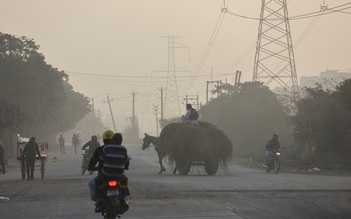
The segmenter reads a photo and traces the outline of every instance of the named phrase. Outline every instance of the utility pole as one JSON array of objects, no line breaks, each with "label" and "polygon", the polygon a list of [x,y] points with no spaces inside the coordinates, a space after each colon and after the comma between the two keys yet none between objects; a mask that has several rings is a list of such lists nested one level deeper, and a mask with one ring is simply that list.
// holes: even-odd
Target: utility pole
[{"label": "utility pole", "polygon": [[154,113],[153,114],[155,115],[156,119],[156,127],[157,137],[159,135],[159,131],[158,126],[159,126],[158,119],[159,112],[158,111],[158,105],[155,106],[154,104],[153,107]]},{"label": "utility pole", "polygon": [[[216,80],[218,81],[206,81],[206,103],[208,103],[209,99],[209,84],[216,83],[217,83],[217,87],[219,90],[219,82],[221,81]],[[217,97],[219,96],[219,92],[217,92]]]},{"label": "utility pole", "polygon": [[110,112],[111,117],[115,132],[116,131],[117,131],[114,118],[113,115],[113,114],[110,102],[114,100],[112,98],[110,101],[109,96],[107,93],[107,102],[109,106]]},{"label": "utility pole", "polygon": [[239,86],[241,78],[242,72],[237,70],[235,76],[234,86],[235,88]]},{"label": "utility pole", "polygon": [[237,70],[235,74],[235,78],[234,85],[233,93],[238,93],[240,83],[241,79],[242,72]]},{"label": "utility pole", "polygon": [[286,0],[280,0],[270,1],[262,0],[262,4],[260,18],[254,65],[253,77],[253,81],[259,81],[268,85],[274,82],[276,85],[281,87],[290,92],[295,96],[299,93],[296,69],[292,42],[288,15],[287,4]]},{"label": "utility pole", "polygon": [[164,109],[163,94],[164,89],[165,90],[162,86],[160,87],[162,88],[158,89],[161,93],[161,121],[165,120],[164,119]]},{"label": "utility pole", "polygon": [[92,104],[92,111],[91,116],[93,131],[94,134],[96,134],[96,125],[95,121],[96,123],[95,109],[94,102],[94,98],[91,98]]},{"label": "utility pole", "polygon": [[133,96],[132,103],[132,130],[134,130],[135,126],[135,97],[137,93],[133,91],[131,94]]}]

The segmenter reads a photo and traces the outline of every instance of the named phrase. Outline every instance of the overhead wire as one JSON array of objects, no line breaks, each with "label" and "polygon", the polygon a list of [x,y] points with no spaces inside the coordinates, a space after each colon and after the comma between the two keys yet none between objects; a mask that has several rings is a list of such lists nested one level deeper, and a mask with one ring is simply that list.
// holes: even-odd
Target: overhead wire
[{"label": "overhead wire", "polygon": [[221,13],[218,19],[214,30],[211,36],[210,40],[200,61],[200,62],[195,71],[187,86],[186,85],[186,90],[188,90],[192,85],[197,77],[203,66],[210,52],[216,38],[222,23],[227,10],[226,8],[225,8],[221,10]]},{"label": "overhead wire", "polygon": [[[313,19],[313,20],[307,27],[299,38],[296,42],[297,43],[293,44],[294,49],[296,49],[305,38],[310,32],[313,28],[321,16],[318,16]],[[274,67],[273,71],[277,71],[280,67],[280,69],[284,69],[290,64],[287,64],[283,67],[281,67],[284,62],[282,61],[281,61]],[[320,13],[322,13],[321,11]]]},{"label": "overhead wire", "polygon": [[[351,2],[341,5],[322,11],[315,12],[289,17],[289,20],[294,20],[310,18],[315,18],[307,28],[297,42],[296,41],[295,47],[297,47],[305,38],[312,29],[317,22],[319,18],[323,15],[334,13],[340,13],[351,14],[351,13],[343,11],[350,8],[351,6],[343,7],[351,4]],[[218,19],[214,30],[212,34],[209,42],[204,53],[200,62],[192,76],[180,76],[176,77],[186,79],[185,81],[189,81],[188,78],[192,78],[191,79],[187,86],[187,90],[193,84],[196,78],[201,78],[212,77],[212,74],[206,75],[198,75],[202,68],[210,52],[219,31],[224,18],[225,13],[222,11]],[[167,79],[167,76],[155,76],[151,77],[145,76],[118,75],[109,75],[91,74],[79,72],[66,72],[71,74],[69,76],[74,75],[76,77],[104,80],[116,80],[126,82],[142,82],[144,83],[146,79]],[[242,16],[226,10],[225,12],[236,16],[241,17],[246,19],[259,20],[259,18],[251,18],[247,16]],[[202,91],[198,91],[195,93],[204,93],[202,88]],[[142,81],[138,81],[133,79],[143,79]],[[232,75],[233,73],[227,74],[220,74],[223,75]],[[155,81],[158,82],[164,82],[162,81]]]},{"label": "overhead wire", "polygon": [[[331,11],[345,14],[350,14],[351,16],[351,12],[347,12],[338,10],[331,10]],[[330,10],[330,9],[329,8],[329,10]]]},{"label": "overhead wire", "polygon": [[[309,25],[306,29],[301,36],[294,45],[294,48],[297,48],[299,45],[305,38],[313,28],[321,16],[325,14],[324,11],[317,11],[319,12],[314,12],[296,16],[290,17],[289,20],[300,19],[305,18],[314,17],[314,19]],[[332,10],[334,9],[346,6],[347,5],[351,4],[351,1],[350,3],[346,3],[326,10],[330,10],[334,12],[338,12],[349,13],[342,11],[351,8],[351,6],[337,10]],[[239,17],[244,18],[255,20],[259,20],[259,18],[255,18],[239,15],[228,11],[229,14],[235,15]],[[283,63],[279,63],[276,67],[277,68]],[[235,63],[231,66],[235,66],[236,63]],[[333,12],[329,12],[327,13],[331,13]],[[239,62],[240,58],[239,60],[236,62]],[[224,70],[225,72],[228,68],[225,70]],[[270,19],[273,20],[275,19]]]},{"label": "overhead wire", "polygon": [[313,19],[313,20],[306,29],[294,45],[294,48],[297,48],[299,45],[305,38],[313,28],[318,21],[320,19],[321,15],[318,16]]},{"label": "overhead wire", "polygon": [[[292,20],[304,19],[308,18],[317,17],[323,15],[325,15],[338,12],[340,13],[351,14],[351,12],[344,12],[344,10],[351,8],[351,6],[345,7],[344,6],[350,5],[351,3],[351,2],[330,8],[325,9],[327,10],[321,11],[317,11],[299,15],[293,16],[291,16],[287,19]],[[242,18],[252,20],[260,20],[260,18],[255,17],[251,17],[242,15],[229,11],[227,11],[228,14],[236,16]],[[271,19],[266,18],[268,19],[266,20],[277,20],[277,18]],[[338,9],[336,9],[341,7],[343,7],[345,8]],[[322,14],[321,13],[322,11]]]},{"label": "overhead wire", "polygon": [[[127,82],[145,82],[148,78],[149,80],[160,79],[167,79],[167,76],[140,76],[120,75],[106,75],[96,74],[77,72],[66,72],[70,77],[72,76],[80,78],[88,79],[92,79],[96,80],[97,79],[102,80],[106,80],[110,81],[113,80]],[[177,76],[177,79],[185,79],[182,81],[189,81],[189,78],[193,78],[193,76],[187,75],[183,76]],[[207,75],[203,75],[197,76],[200,78],[207,78],[211,77],[211,74],[205,74]],[[136,80],[132,80],[134,79],[145,79],[140,81]],[[158,82],[164,82],[164,80],[158,80],[160,81],[155,81]],[[220,75],[226,75],[229,73],[224,73]]]}]

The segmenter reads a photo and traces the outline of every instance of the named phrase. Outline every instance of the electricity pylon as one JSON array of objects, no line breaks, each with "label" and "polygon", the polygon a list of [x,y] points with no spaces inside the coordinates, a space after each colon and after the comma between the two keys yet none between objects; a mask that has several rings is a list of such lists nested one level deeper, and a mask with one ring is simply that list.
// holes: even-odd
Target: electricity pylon
[{"label": "electricity pylon", "polygon": [[256,49],[253,77],[253,81],[259,81],[268,86],[272,83],[283,88],[294,95],[298,95],[299,90],[298,85],[296,69],[290,29],[288,13],[286,0],[277,0],[273,1],[269,0],[268,1],[262,0],[262,6],[261,10]]},{"label": "electricity pylon", "polygon": [[[180,104],[179,96],[178,92],[177,81],[176,72],[180,72],[176,69],[175,58],[175,48],[189,48],[182,45],[178,44],[175,43],[175,38],[177,38],[177,36],[164,36],[166,37],[163,37],[168,39],[168,59],[167,78],[167,82],[165,90],[166,91],[165,95],[164,104],[164,113],[166,117],[171,118],[178,117],[181,115]],[[180,70],[183,72],[184,72],[184,70]]]}]

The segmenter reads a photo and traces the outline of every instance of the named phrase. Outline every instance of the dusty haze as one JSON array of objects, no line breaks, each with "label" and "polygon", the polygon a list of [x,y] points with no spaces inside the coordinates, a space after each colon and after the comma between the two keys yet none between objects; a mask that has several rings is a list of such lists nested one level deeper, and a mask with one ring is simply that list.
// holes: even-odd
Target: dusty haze
[{"label": "dusty haze", "polygon": [[[186,48],[175,49],[176,66],[187,71],[177,73],[178,91],[181,100],[187,95],[199,95],[203,104],[205,99],[206,80],[214,80],[233,81],[232,73],[239,69],[243,74],[243,81],[248,81],[252,79],[255,45],[257,38],[258,21],[238,17],[227,13],[220,28],[211,50],[203,66],[198,78],[192,85],[191,89],[187,89],[190,75],[195,71],[203,56],[223,7],[224,0],[137,0],[119,1],[63,0],[59,1],[39,0],[34,1],[18,0],[2,0],[0,10],[0,32],[33,38],[40,47],[40,52],[44,54],[48,63],[69,74],[71,83],[76,91],[94,99],[95,108],[101,111],[103,121],[110,126],[108,106],[105,102],[107,92],[113,100],[112,105],[117,128],[121,130],[125,123],[125,118],[132,115],[132,91],[137,92],[135,105],[141,131],[156,134],[155,119],[152,105],[160,105],[160,92],[158,88],[166,86],[167,72],[161,72],[167,69],[168,59],[168,41],[161,36],[179,36],[175,41]],[[298,77],[307,75],[314,76],[327,69],[338,69],[351,72],[351,9],[347,9],[349,13],[334,13],[322,16],[294,50]],[[254,0],[237,1],[233,0],[226,0],[225,4],[229,11],[245,16],[258,18],[262,1]],[[289,16],[294,16],[318,11],[323,0],[295,0],[288,3]],[[293,42],[297,43],[314,19],[313,18],[290,21]],[[329,8],[351,2],[345,0],[325,1]],[[181,106],[182,114],[185,110],[185,106]]]}]

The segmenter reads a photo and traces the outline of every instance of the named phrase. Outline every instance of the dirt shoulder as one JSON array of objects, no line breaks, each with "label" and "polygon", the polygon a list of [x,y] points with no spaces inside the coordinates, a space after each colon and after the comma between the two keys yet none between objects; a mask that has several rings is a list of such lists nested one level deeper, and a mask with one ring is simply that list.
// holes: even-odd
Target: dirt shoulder
[{"label": "dirt shoulder", "polygon": [[[322,175],[348,176],[351,176],[351,166],[347,165],[335,164],[322,164],[314,162],[310,162],[298,160],[292,160],[282,159],[282,163],[280,172],[289,173],[307,174]],[[233,162],[235,164],[249,168],[257,169],[262,170],[263,168],[263,163],[265,163],[264,159],[250,158],[235,158]]]}]

